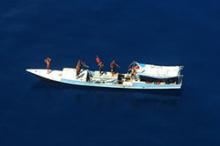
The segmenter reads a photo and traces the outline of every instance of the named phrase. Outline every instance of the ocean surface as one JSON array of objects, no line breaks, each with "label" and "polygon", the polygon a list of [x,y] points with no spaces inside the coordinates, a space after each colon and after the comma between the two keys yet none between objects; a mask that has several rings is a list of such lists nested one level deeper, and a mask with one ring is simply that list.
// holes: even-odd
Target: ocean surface
[{"label": "ocean surface", "polygon": [[[0,73],[1,88],[0,97],[0,146],[123,146],[136,146],[140,145],[147,146],[220,146],[220,81],[219,77],[220,71],[220,2],[216,0],[182,0],[178,1],[174,0],[92,0],[8,0],[0,2],[0,62],[1,66]],[[93,69],[97,69],[95,62],[95,55],[100,55],[105,64],[105,70],[109,70],[109,64],[114,57],[119,64],[121,72],[126,72],[129,64],[135,60],[141,62],[162,65],[184,65],[184,71],[183,88],[179,94],[155,92],[133,92],[72,87],[68,87],[50,82],[43,81],[25,72],[25,68],[46,68],[43,59],[49,55],[52,59],[52,69],[60,69],[67,67],[74,67],[77,59],[82,58]]]}]

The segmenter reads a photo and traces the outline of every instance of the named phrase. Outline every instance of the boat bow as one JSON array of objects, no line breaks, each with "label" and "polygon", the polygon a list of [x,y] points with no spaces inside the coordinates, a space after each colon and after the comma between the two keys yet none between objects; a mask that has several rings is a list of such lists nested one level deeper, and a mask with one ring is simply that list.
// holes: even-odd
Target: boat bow
[{"label": "boat bow", "polygon": [[40,69],[26,69],[26,71],[37,76],[51,80],[58,81],[60,81],[62,76],[62,71],[54,70]]}]

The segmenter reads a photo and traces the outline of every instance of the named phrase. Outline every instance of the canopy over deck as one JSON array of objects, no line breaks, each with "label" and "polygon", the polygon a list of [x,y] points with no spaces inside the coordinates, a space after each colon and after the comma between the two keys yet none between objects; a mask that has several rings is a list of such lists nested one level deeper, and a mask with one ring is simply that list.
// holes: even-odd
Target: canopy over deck
[{"label": "canopy over deck", "polygon": [[181,71],[183,68],[183,66],[161,66],[149,64],[145,64],[136,62],[134,62],[129,66],[139,66],[136,69],[137,75],[146,76],[154,78],[159,78],[163,79],[168,78],[173,78],[177,77],[181,75]]}]

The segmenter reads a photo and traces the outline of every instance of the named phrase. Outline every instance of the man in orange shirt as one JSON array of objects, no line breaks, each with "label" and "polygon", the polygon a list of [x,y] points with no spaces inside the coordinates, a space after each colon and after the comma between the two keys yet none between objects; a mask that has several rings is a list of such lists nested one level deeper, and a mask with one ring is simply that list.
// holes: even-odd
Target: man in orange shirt
[{"label": "man in orange shirt", "polygon": [[46,63],[47,73],[50,73],[51,61],[52,61],[51,58],[47,57],[48,58],[44,59],[45,65]]}]

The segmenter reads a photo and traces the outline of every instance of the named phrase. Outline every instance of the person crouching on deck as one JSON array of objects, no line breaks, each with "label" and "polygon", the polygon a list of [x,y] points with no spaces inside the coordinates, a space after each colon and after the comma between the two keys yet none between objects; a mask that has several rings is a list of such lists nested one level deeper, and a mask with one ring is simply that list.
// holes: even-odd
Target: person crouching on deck
[{"label": "person crouching on deck", "polygon": [[51,64],[51,60],[52,62],[51,58],[48,57],[44,59],[44,61],[46,65],[47,72],[48,74],[52,71],[50,70]]},{"label": "person crouching on deck", "polygon": [[110,70],[111,68],[112,77],[116,72],[116,68],[120,67],[116,62],[114,59],[110,64]]},{"label": "person crouching on deck", "polygon": [[102,61],[97,55],[96,58],[96,63],[99,67],[99,70],[100,74],[103,74],[104,63]]},{"label": "person crouching on deck", "polygon": [[89,67],[85,62],[79,59],[77,62],[76,67],[76,76],[80,76],[79,75],[82,69],[83,70],[90,68]]}]

